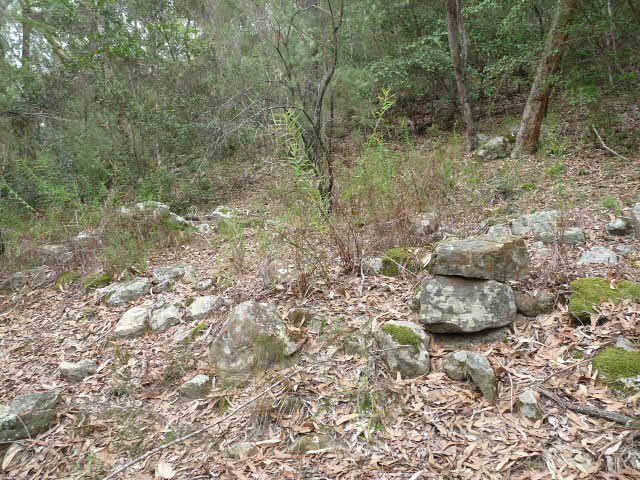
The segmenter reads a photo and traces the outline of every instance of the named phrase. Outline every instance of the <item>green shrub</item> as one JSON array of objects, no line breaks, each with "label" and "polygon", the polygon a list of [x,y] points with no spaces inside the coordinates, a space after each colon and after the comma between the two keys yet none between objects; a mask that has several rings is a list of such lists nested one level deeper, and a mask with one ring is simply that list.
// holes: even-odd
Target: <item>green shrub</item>
[{"label": "green shrub", "polygon": [[422,266],[419,260],[411,250],[406,248],[394,248],[385,252],[383,259],[383,264],[380,273],[386,276],[397,276],[405,270],[415,273],[421,270]]}]

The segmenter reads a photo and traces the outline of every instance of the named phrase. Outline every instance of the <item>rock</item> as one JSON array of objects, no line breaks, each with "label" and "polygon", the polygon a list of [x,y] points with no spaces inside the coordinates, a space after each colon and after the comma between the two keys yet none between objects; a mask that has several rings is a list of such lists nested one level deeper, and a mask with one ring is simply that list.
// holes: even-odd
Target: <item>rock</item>
[{"label": "rock", "polygon": [[161,267],[155,268],[152,272],[154,283],[160,283],[167,280],[174,280],[181,279],[186,283],[193,283],[196,279],[196,272],[194,267],[190,265],[177,265],[179,266],[167,267]]},{"label": "rock", "polygon": [[519,313],[529,317],[534,317],[541,314],[550,312],[553,308],[555,304],[555,296],[549,292],[545,291],[537,291],[532,294],[524,293],[516,293],[515,296],[516,306]]},{"label": "rock", "polygon": [[637,249],[630,245],[626,245],[622,244],[623,245],[617,245],[613,248],[618,254],[624,257],[629,257],[634,255],[637,251]]},{"label": "rock", "polygon": [[[582,244],[586,242],[585,234],[583,229],[578,227],[573,227],[565,230],[562,234],[561,238],[561,242],[570,245],[575,245]],[[544,244],[552,244],[556,243],[558,239],[558,235],[553,232],[542,232],[537,236],[542,242]]]},{"label": "rock", "polygon": [[207,278],[209,279],[204,279],[196,283],[195,287],[194,288],[199,291],[203,291],[208,290],[213,287],[214,283],[213,279]]},{"label": "rock", "polygon": [[186,315],[189,320],[196,320],[205,319],[225,305],[225,303],[221,297],[217,296],[200,296],[194,298],[188,306]]},{"label": "rock", "polygon": [[496,136],[480,144],[479,148],[475,152],[475,156],[478,160],[486,162],[498,159],[505,158],[509,155],[510,145],[506,137],[500,136]]},{"label": "rock", "polygon": [[264,288],[269,289],[280,287],[293,283],[297,277],[295,270],[292,266],[286,264],[279,260],[271,260],[262,266],[261,271],[262,281]]},{"label": "rock", "polygon": [[200,323],[194,326],[181,325],[177,328],[174,334],[173,339],[174,343],[186,345],[192,343],[208,329],[209,325],[205,323]]},{"label": "rock", "polygon": [[640,350],[636,345],[636,344],[627,338],[622,336],[618,336],[616,340],[615,347],[617,348],[621,348],[627,351],[640,351]]},{"label": "rock", "polygon": [[619,261],[615,253],[607,248],[600,246],[596,246],[581,255],[577,262],[578,265],[591,264],[615,264]]},{"label": "rock", "polygon": [[209,376],[204,374],[199,374],[190,380],[182,384],[179,389],[182,394],[187,397],[191,399],[196,399],[204,397],[210,392],[211,388],[211,380]]},{"label": "rock", "polygon": [[[430,359],[428,351],[430,343],[430,338],[420,326],[408,321],[388,321],[373,333],[389,369],[393,372],[400,372],[403,378],[414,378],[429,373],[430,369]],[[400,348],[405,345],[409,348]]]},{"label": "rock", "polygon": [[86,248],[90,247],[93,243],[98,243],[100,240],[99,236],[95,233],[88,232],[82,231],[75,236],[70,238],[69,241],[74,245],[80,248]]},{"label": "rock", "polygon": [[554,210],[552,211],[539,212],[521,216],[516,219],[512,220],[511,225],[512,234],[518,236],[533,234],[538,235],[542,233],[553,233],[556,228],[557,222],[561,214],[559,211]]},{"label": "rock", "polygon": [[324,319],[316,316],[309,311],[302,308],[294,308],[287,315],[287,323],[296,327],[297,328],[305,327],[312,333],[320,334],[322,332],[324,324]]},{"label": "rock", "polygon": [[69,260],[73,254],[67,246],[60,244],[47,244],[45,245],[41,245],[35,248],[31,254],[33,256],[41,258],[43,262],[47,262],[62,263]]},{"label": "rock", "polygon": [[333,449],[334,445],[326,435],[309,434],[301,437],[296,440],[291,447],[291,452],[300,454],[315,451]]},{"label": "rock", "polygon": [[193,226],[191,222],[180,216],[172,212],[170,212],[162,217],[164,225],[171,229],[178,230],[184,230]]},{"label": "rock", "polygon": [[439,228],[439,222],[437,216],[432,213],[422,213],[408,217],[409,223],[410,231],[414,236],[425,238],[437,232]]},{"label": "rock", "polygon": [[640,203],[636,203],[632,208],[630,216],[630,220],[635,232],[635,236],[640,239]]},{"label": "rock", "polygon": [[467,333],[433,334],[432,336],[435,343],[440,346],[449,349],[465,349],[473,346],[482,345],[499,342],[505,342],[511,332],[511,326],[505,326],[474,333]]},{"label": "rock", "polygon": [[427,331],[436,333],[475,332],[511,324],[515,318],[516,312],[515,296],[511,288],[504,284],[491,280],[478,280],[455,277],[429,276],[423,282],[420,295],[420,308],[419,317]]},{"label": "rock", "polygon": [[614,235],[627,235],[633,232],[633,226],[630,220],[624,218],[618,217],[611,221],[606,227],[607,233]]},{"label": "rock", "polygon": [[362,258],[362,270],[363,274],[368,275],[378,275],[383,267],[383,259],[380,257],[375,257],[369,256]]},{"label": "rock", "polygon": [[96,289],[108,286],[112,279],[112,275],[99,271],[84,276],[80,280],[81,286],[87,291]]},{"label": "rock", "polygon": [[594,306],[606,301],[616,303],[624,299],[640,302],[640,283],[637,283],[624,280],[616,284],[614,289],[608,280],[603,278],[591,277],[574,280],[570,285],[573,291],[569,299],[569,313],[578,320],[583,321],[589,321],[591,315],[595,313]]},{"label": "rock", "polygon": [[55,423],[56,417],[56,408],[60,398],[60,394],[56,392],[42,392],[22,395],[15,398],[8,407],[4,407],[0,406],[0,442],[11,442],[26,438],[35,438],[35,436],[47,430]]},{"label": "rock", "polygon": [[258,448],[255,443],[249,442],[239,442],[227,448],[226,453],[230,458],[239,459],[245,459],[253,455],[258,452]]},{"label": "rock", "polygon": [[480,390],[488,401],[494,401],[497,396],[497,380],[493,369],[487,359],[479,353],[462,350],[464,351],[453,352],[446,357],[443,368],[447,376],[453,380],[462,381],[467,380],[469,377]]},{"label": "rock", "polygon": [[62,377],[74,381],[80,381],[86,377],[94,374],[97,370],[97,363],[92,360],[81,360],[83,361],[72,363],[74,362],[62,362],[59,366]]},{"label": "rock", "polygon": [[517,406],[523,416],[528,419],[534,421],[539,420],[544,414],[544,412],[540,402],[539,395],[537,392],[528,389],[522,392],[518,397]]},{"label": "rock", "polygon": [[114,336],[121,338],[134,338],[144,335],[150,317],[153,310],[153,307],[149,305],[142,305],[140,306],[136,306],[126,311],[121,317],[114,329]]},{"label": "rock", "polygon": [[28,282],[28,276],[26,272],[16,272],[4,280],[0,282],[0,292],[11,292],[19,290],[26,286]]},{"label": "rock", "polygon": [[386,251],[382,259],[382,267],[379,273],[385,276],[397,276],[406,271],[416,273],[421,270],[423,266],[415,254],[409,248],[394,248]]},{"label": "rock", "polygon": [[211,219],[218,222],[218,223],[224,221],[229,220],[237,216],[237,212],[233,209],[229,207],[223,206],[219,206],[208,215],[213,218]]},{"label": "rock", "polygon": [[121,306],[137,299],[148,293],[151,287],[151,280],[144,278],[138,278],[131,281],[122,283],[115,283],[103,288],[96,289],[97,297],[102,300],[107,304],[113,306]]},{"label": "rock", "polygon": [[494,239],[498,239],[507,236],[511,236],[511,229],[509,225],[503,224],[498,224],[490,227],[486,235],[489,238]]},{"label": "rock", "polygon": [[508,236],[497,238],[484,235],[464,240],[447,241],[439,244],[432,255],[429,267],[431,273],[437,275],[453,275],[471,278],[476,278],[501,281],[516,280],[525,276],[529,269],[529,255],[524,240],[518,237]]},{"label": "rock", "polygon": [[174,290],[175,286],[175,281],[174,281],[170,279],[166,279],[161,281],[156,285],[151,288],[151,292],[155,294],[160,293],[166,292]]},{"label": "rock", "polygon": [[215,366],[217,373],[233,381],[234,379],[243,380],[256,370],[263,370],[276,363],[280,362],[287,356],[295,352],[297,347],[287,336],[285,323],[278,314],[274,305],[252,301],[246,301],[236,306],[232,311],[229,319],[224,328],[212,343],[209,352],[209,359]]},{"label": "rock", "polygon": [[133,207],[121,207],[119,212],[124,215],[132,215],[137,213],[141,213],[148,216],[157,217],[161,216],[170,212],[170,208],[168,205],[155,201],[146,201],[135,204]]},{"label": "rock", "polygon": [[179,324],[182,320],[185,313],[183,307],[177,303],[167,304],[162,303],[156,307],[151,315],[149,322],[151,330],[156,333],[163,332],[175,325]]}]

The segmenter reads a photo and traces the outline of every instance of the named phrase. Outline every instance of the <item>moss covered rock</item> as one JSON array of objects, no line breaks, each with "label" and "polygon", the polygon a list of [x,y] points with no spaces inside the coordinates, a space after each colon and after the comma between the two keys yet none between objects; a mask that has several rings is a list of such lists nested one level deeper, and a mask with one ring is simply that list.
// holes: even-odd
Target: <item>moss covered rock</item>
[{"label": "moss covered rock", "polygon": [[382,267],[379,273],[386,276],[397,276],[405,269],[411,272],[415,273],[422,269],[421,263],[415,254],[409,248],[394,248],[386,251],[382,259]]},{"label": "moss covered rock", "polygon": [[77,281],[81,276],[78,272],[69,271],[62,273],[56,280],[54,285],[58,288],[63,288]]},{"label": "moss covered rock", "polygon": [[412,378],[429,373],[430,369],[430,358],[428,352],[431,338],[419,325],[405,321],[390,321],[374,332],[374,336],[382,352],[384,359],[391,371],[401,373],[404,378]]},{"label": "moss covered rock", "polygon": [[626,281],[622,281],[617,284],[614,290],[607,279],[591,277],[576,280],[570,284],[574,292],[571,296],[569,302],[569,312],[577,319],[583,321],[588,321],[591,314],[595,313],[594,306],[604,302],[618,302],[624,299],[640,302],[640,283]]},{"label": "moss covered rock", "polygon": [[112,280],[111,275],[104,273],[95,273],[87,275],[81,279],[81,283],[82,287],[86,290],[92,290],[103,287],[109,285]]},{"label": "moss covered rock", "polygon": [[610,347],[598,353],[593,360],[593,365],[599,372],[603,379],[618,389],[628,389],[636,391],[640,390],[640,358],[640,352],[626,350],[622,348],[614,347]]}]

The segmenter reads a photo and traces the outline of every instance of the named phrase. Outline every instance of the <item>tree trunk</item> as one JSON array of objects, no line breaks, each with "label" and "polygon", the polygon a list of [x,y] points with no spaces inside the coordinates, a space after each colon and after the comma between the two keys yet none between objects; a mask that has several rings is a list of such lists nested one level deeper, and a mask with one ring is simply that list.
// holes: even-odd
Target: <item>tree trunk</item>
[{"label": "tree trunk", "polygon": [[537,151],[540,134],[543,120],[547,112],[549,100],[554,84],[552,76],[558,71],[563,51],[569,36],[567,29],[570,25],[576,13],[579,0],[558,0],[555,13],[547,37],[544,48],[521,120],[516,140],[511,156],[515,159],[524,153],[532,154]]},{"label": "tree trunk", "polygon": [[466,45],[464,45],[466,35],[464,25],[462,14],[462,0],[447,0],[448,38],[456,82],[459,104],[462,114],[465,127],[465,145],[468,152],[473,151],[477,145],[476,131],[471,108],[465,75],[466,69]]}]

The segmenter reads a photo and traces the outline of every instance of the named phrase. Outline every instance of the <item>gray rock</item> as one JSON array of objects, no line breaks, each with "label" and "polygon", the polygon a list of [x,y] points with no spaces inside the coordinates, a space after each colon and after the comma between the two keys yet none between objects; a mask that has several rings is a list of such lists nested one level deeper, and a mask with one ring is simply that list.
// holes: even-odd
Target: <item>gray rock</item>
[{"label": "gray rock", "polygon": [[219,206],[209,214],[209,217],[212,217],[212,220],[219,222],[232,219],[237,215],[237,211],[229,207],[223,206]]},{"label": "gray rock", "polygon": [[170,222],[182,228],[182,229],[193,226],[192,222],[191,222],[180,216],[172,212],[169,212],[164,218]]},{"label": "gray rock", "polygon": [[28,282],[28,276],[26,272],[16,272],[4,280],[0,282],[0,292],[11,292],[19,290],[26,286]]},{"label": "gray rock", "polygon": [[292,445],[290,450],[294,453],[300,454],[313,451],[334,449],[335,446],[328,437],[327,435],[309,434],[298,438]]},{"label": "gray rock", "polygon": [[529,269],[529,255],[524,240],[518,237],[506,236],[498,238],[485,235],[464,240],[458,240],[443,242],[436,247],[429,264],[429,269],[432,274],[439,275],[453,275],[471,278],[476,278],[501,281],[516,280],[525,276]]},{"label": "gray rock", "polygon": [[512,220],[511,225],[512,234],[518,236],[533,234],[538,235],[545,232],[552,233],[555,231],[558,219],[561,215],[559,211],[555,210],[551,211],[539,212],[521,216],[516,219]]},{"label": "gray rock", "polygon": [[518,396],[517,405],[519,410],[524,417],[530,420],[535,421],[541,418],[544,414],[540,401],[538,393],[532,390],[525,390]]},{"label": "gray rock", "polygon": [[400,372],[403,378],[413,378],[430,373],[430,359],[428,351],[430,343],[430,338],[423,328],[411,322],[403,321],[388,321],[374,332],[374,336],[381,351],[387,365],[392,372]]},{"label": "gray rock", "polygon": [[157,285],[155,285],[151,288],[152,293],[161,293],[171,291],[175,288],[175,281],[174,281],[170,279],[160,281]]},{"label": "gray rock", "polygon": [[181,279],[186,283],[193,283],[196,279],[196,272],[194,267],[190,265],[177,265],[179,266],[167,267],[160,267],[156,268],[151,272],[155,283],[159,283],[166,280],[176,280]]},{"label": "gray rock", "polygon": [[177,327],[173,336],[173,342],[179,344],[184,344],[188,342],[191,338],[192,331],[192,327],[185,325],[181,325]]},{"label": "gray rock", "polygon": [[420,294],[420,308],[419,317],[427,331],[436,333],[475,332],[511,324],[515,318],[516,312],[515,296],[511,288],[504,284],[491,280],[478,280],[455,277],[429,276],[423,282]]},{"label": "gray rock", "polygon": [[617,253],[624,257],[629,257],[634,255],[637,251],[637,249],[630,245],[626,245],[622,244],[623,245],[616,245],[614,248]]},{"label": "gray rock", "polygon": [[115,283],[103,288],[97,289],[95,291],[98,298],[102,300],[107,304],[113,306],[121,306],[137,299],[148,293],[151,287],[151,280],[144,278],[138,278],[131,281],[122,283]]},{"label": "gray rock", "polygon": [[296,344],[290,341],[286,332],[285,322],[278,314],[275,305],[248,301],[238,305],[232,310],[229,320],[221,332],[212,343],[209,352],[209,359],[215,366],[217,372],[231,381],[235,379],[242,380],[257,370],[263,370],[275,363],[282,361],[287,356],[295,352],[297,348]]},{"label": "gray rock", "polygon": [[126,311],[121,317],[114,329],[114,336],[121,338],[134,338],[144,335],[150,317],[153,310],[153,307],[149,305],[142,305],[140,306],[136,306]]},{"label": "gray rock", "polygon": [[65,256],[71,253],[68,248],[64,245],[60,244],[49,244],[36,247],[35,252],[39,255],[48,259],[58,260]]},{"label": "gray rock", "polygon": [[313,313],[303,308],[294,308],[287,315],[287,323],[297,328],[305,327],[312,333],[321,334],[325,322],[323,318],[315,316]]},{"label": "gray rock", "polygon": [[10,442],[26,438],[32,438],[41,433],[47,430],[55,423],[56,417],[56,408],[61,396],[58,392],[41,392],[22,395],[15,398],[8,407],[0,408],[0,442]]},{"label": "gray rock", "polygon": [[214,283],[212,279],[208,278],[209,279],[204,279],[196,283],[195,288],[195,289],[199,291],[203,291],[208,290],[213,287]]},{"label": "gray rock", "polygon": [[279,260],[271,260],[262,266],[261,271],[261,275],[264,288],[269,289],[290,284],[296,280],[297,275],[293,267]]},{"label": "gray rock", "polygon": [[580,257],[577,262],[578,265],[589,264],[615,264],[619,261],[615,253],[607,248],[600,246],[595,246],[588,251],[584,253]]},{"label": "gray rock", "polygon": [[497,394],[497,380],[493,369],[487,359],[482,355],[478,353],[469,351],[460,351],[449,354],[446,358],[443,367],[444,371],[449,378],[459,381],[463,381],[470,378],[476,386],[480,389],[484,396],[489,401],[495,401]]},{"label": "gray rock", "polygon": [[475,155],[478,160],[487,162],[498,159],[505,158],[509,155],[510,145],[506,137],[496,136],[480,144],[479,148],[475,151]]},{"label": "gray rock", "polygon": [[564,243],[571,245],[583,244],[586,240],[585,238],[585,234],[583,229],[579,227],[571,227],[573,228],[568,228],[564,231],[563,235],[563,239]]},{"label": "gray rock", "polygon": [[376,257],[368,256],[362,258],[362,270],[365,275],[378,275],[382,269],[383,265],[383,259],[380,257]]},{"label": "gray rock", "polygon": [[635,232],[635,236],[640,239],[640,202],[635,204],[632,208],[630,215],[630,220]]},{"label": "gray rock", "polygon": [[174,303],[170,304],[162,304],[155,308],[149,320],[150,327],[153,332],[163,332],[171,327],[180,323],[185,315],[184,309],[181,305]]},{"label": "gray rock", "polygon": [[258,452],[258,448],[255,443],[249,442],[239,442],[227,448],[226,453],[230,458],[239,459],[245,459],[253,455]]},{"label": "gray rock", "polygon": [[506,224],[498,224],[490,227],[487,233],[487,237],[492,238],[499,239],[499,238],[512,235],[510,226]]},{"label": "gray rock", "polygon": [[547,291],[536,291],[531,294],[527,293],[516,293],[515,296],[516,304],[518,312],[529,317],[534,317],[541,314],[550,312],[553,308],[555,304],[555,296]]},{"label": "gray rock", "polygon": [[432,213],[421,213],[416,215],[409,217],[409,229],[412,234],[418,237],[427,237],[438,231],[439,227],[439,222],[437,216]]},{"label": "gray rock", "polygon": [[636,345],[636,344],[627,338],[622,336],[618,336],[616,340],[615,347],[617,348],[621,348],[627,351],[640,351],[640,350]]},{"label": "gray rock", "polygon": [[187,308],[187,318],[190,320],[198,320],[207,318],[216,311],[222,308],[226,304],[220,296],[200,296],[194,298]]},{"label": "gray rock", "polygon": [[83,360],[79,362],[62,362],[59,366],[62,377],[74,381],[80,381],[86,377],[94,374],[97,370],[97,363],[92,360]]},{"label": "gray rock", "polygon": [[618,217],[611,221],[606,227],[607,233],[614,235],[627,235],[633,232],[633,227],[632,222],[625,218]]},{"label": "gray rock", "polygon": [[191,399],[196,399],[204,397],[210,392],[211,388],[211,380],[209,376],[203,374],[199,374],[190,380],[182,384],[179,389],[182,394],[187,397]]},{"label": "gray rock", "polygon": [[146,201],[135,204],[133,207],[121,207],[119,212],[124,215],[131,215],[139,213],[156,217],[161,216],[170,212],[170,208],[168,205],[155,201]]},{"label": "gray rock", "polygon": [[432,336],[435,343],[440,346],[449,349],[465,349],[473,346],[489,344],[499,342],[505,342],[511,332],[511,326],[506,326],[474,333],[467,333],[433,334]]}]

